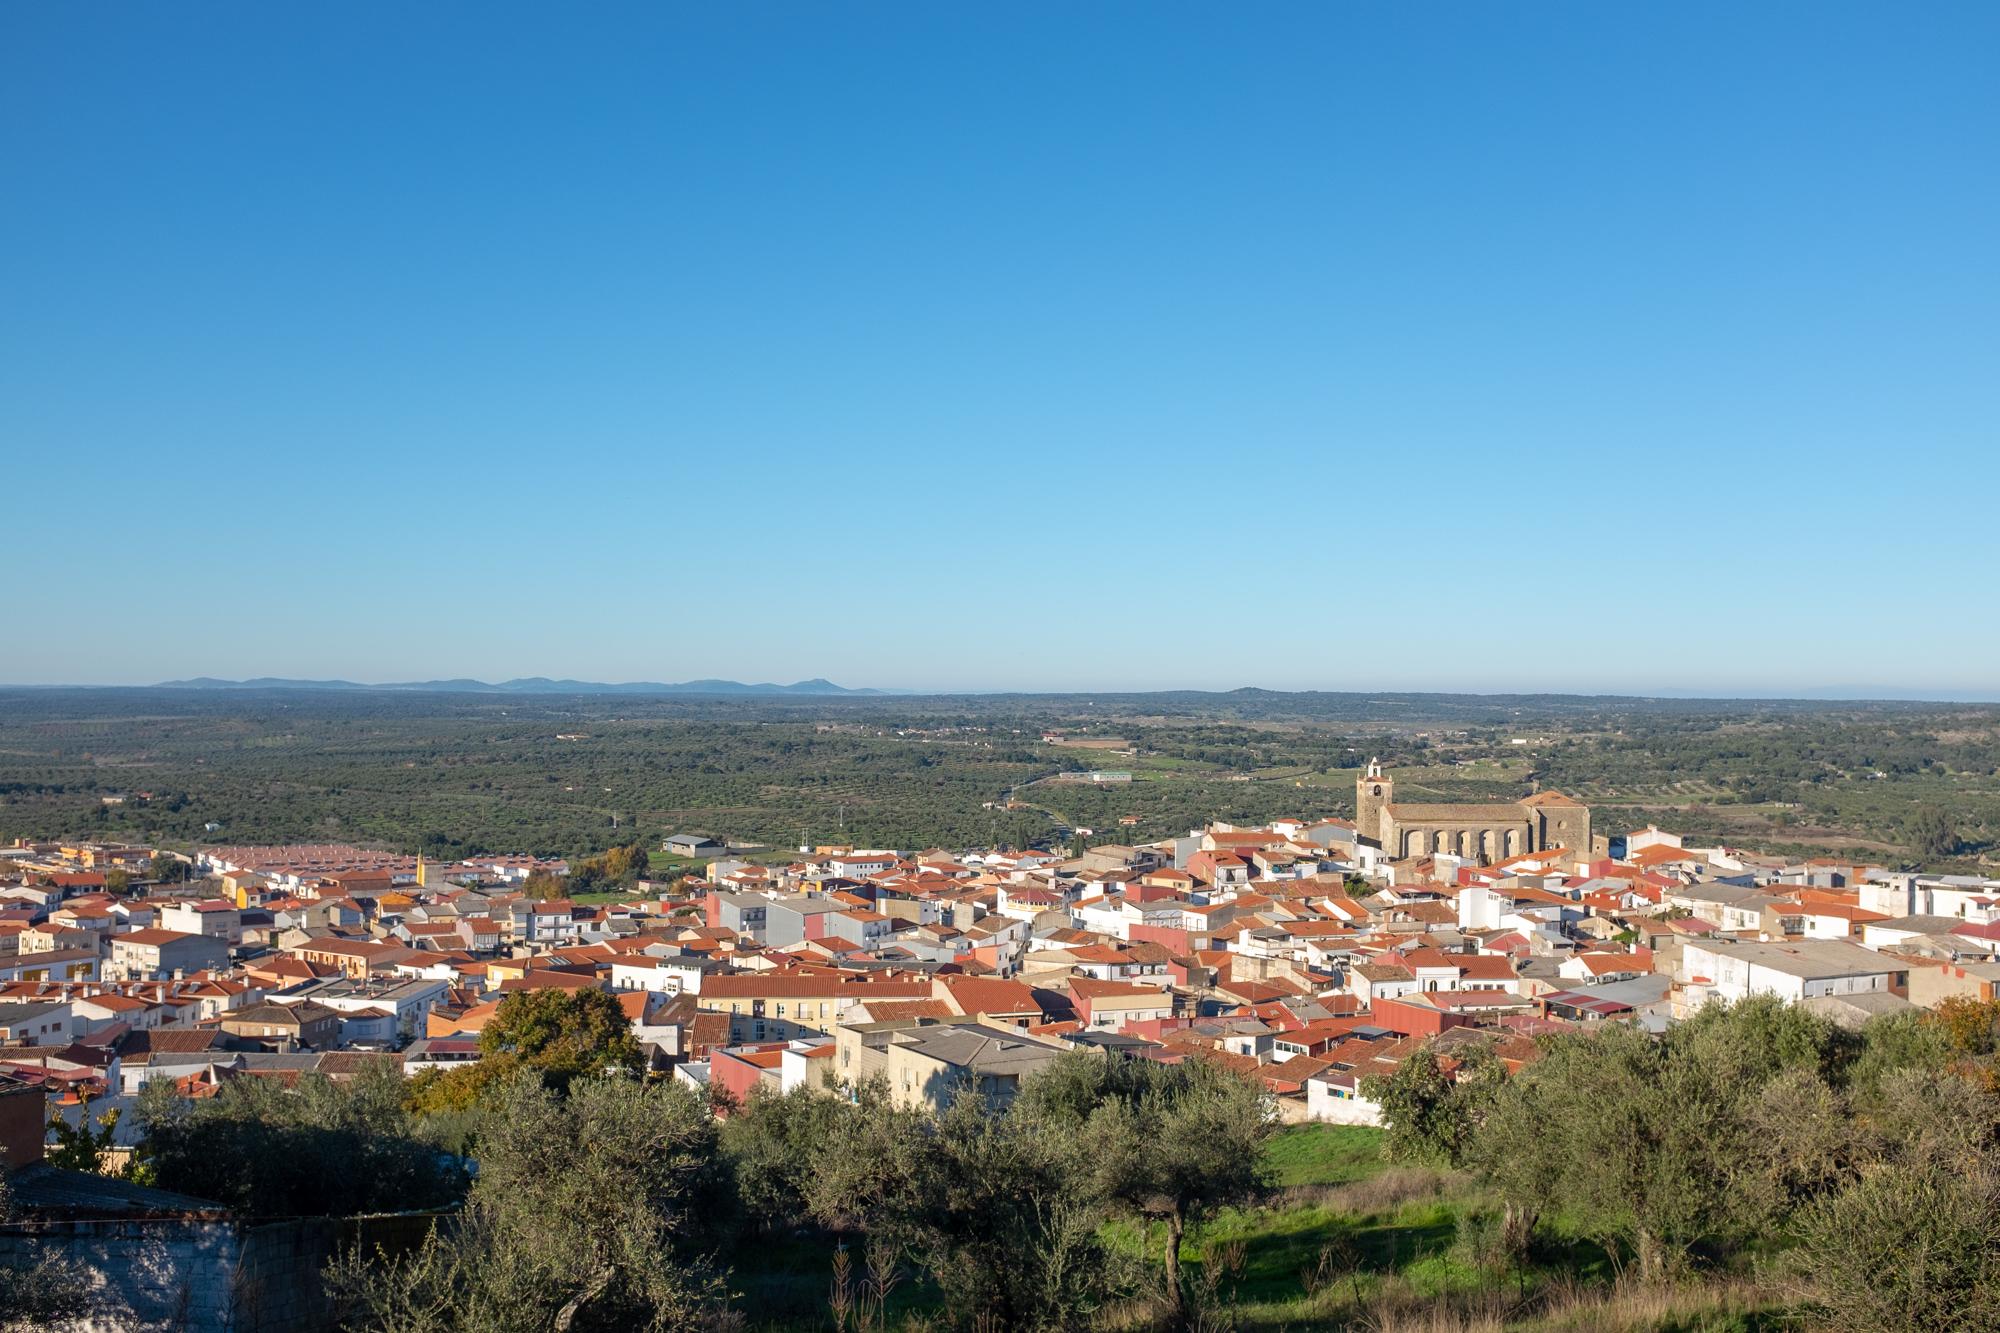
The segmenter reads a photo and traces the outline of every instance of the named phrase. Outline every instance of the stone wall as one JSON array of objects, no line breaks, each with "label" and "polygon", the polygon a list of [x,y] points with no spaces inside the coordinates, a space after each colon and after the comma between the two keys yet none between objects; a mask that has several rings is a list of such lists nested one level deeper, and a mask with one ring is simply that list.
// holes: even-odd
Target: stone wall
[{"label": "stone wall", "polygon": [[89,1276],[93,1295],[91,1317],[78,1326],[87,1333],[329,1333],[337,1325],[320,1276],[332,1254],[353,1243],[400,1253],[420,1244],[436,1215],[399,1214],[352,1218],[295,1219],[258,1224],[170,1219],[67,1222],[16,1221],[0,1227],[0,1261],[50,1259]]},{"label": "stone wall", "polygon": [[1535,849],[1526,818],[1504,821],[1466,818],[1450,820],[1404,819],[1385,811],[1382,815],[1382,844],[1386,853],[1394,858],[1417,857],[1441,853],[1490,862]]}]

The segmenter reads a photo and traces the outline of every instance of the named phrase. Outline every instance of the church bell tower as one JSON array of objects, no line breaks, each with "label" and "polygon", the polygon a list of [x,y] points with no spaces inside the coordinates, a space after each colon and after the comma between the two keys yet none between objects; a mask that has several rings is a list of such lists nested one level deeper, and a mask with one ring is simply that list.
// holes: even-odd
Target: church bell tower
[{"label": "church bell tower", "polygon": [[1356,825],[1358,835],[1379,842],[1381,838],[1381,818],[1383,807],[1393,801],[1393,779],[1384,775],[1378,760],[1371,758],[1362,776],[1357,779],[1356,806]]}]

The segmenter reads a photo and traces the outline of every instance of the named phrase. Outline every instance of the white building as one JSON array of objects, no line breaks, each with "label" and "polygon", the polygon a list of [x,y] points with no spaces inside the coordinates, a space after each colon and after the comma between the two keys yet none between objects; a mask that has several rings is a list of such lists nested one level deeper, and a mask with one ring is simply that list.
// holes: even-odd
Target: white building
[{"label": "white building", "polygon": [[422,979],[364,979],[341,977],[305,983],[267,997],[279,1003],[297,1003],[309,1000],[347,1014],[374,1009],[388,1010],[395,1016],[394,1030],[406,1038],[425,1036],[429,1011],[442,1001],[448,989],[447,982]]},{"label": "white building", "polygon": [[1361,1095],[1354,1074],[1329,1068],[1308,1078],[1304,1085],[1308,1118],[1315,1121],[1347,1125],[1380,1126],[1382,1122],[1382,1110],[1379,1104]]},{"label": "white building", "polygon": [[1683,948],[1680,981],[1692,990],[1704,991],[1708,997],[1734,1002],[1756,994],[1775,995],[1791,1003],[1817,996],[1903,991],[1907,988],[1908,968],[1895,960],[1855,944],[1828,940],[1766,943],[1713,940],[1689,941]]}]

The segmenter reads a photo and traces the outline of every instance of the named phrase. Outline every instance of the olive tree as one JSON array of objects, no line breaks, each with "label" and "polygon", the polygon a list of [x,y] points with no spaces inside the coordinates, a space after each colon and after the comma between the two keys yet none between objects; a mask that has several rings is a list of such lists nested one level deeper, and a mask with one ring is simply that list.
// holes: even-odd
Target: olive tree
[{"label": "olive tree", "polygon": [[1115,1055],[1077,1052],[1068,1054],[1028,1081],[1015,1112],[1050,1133],[1072,1136],[1096,1190],[1113,1206],[1166,1226],[1164,1265],[1168,1302],[1177,1320],[1186,1310],[1180,1251],[1189,1225],[1219,1207],[1251,1199],[1264,1185],[1262,1150],[1272,1126],[1262,1088],[1221,1065],[1196,1057],[1173,1065]]},{"label": "olive tree", "polygon": [[1461,1167],[1473,1136],[1503,1077],[1503,1067],[1488,1047],[1470,1047],[1455,1077],[1446,1071],[1431,1042],[1425,1044],[1401,1062],[1391,1074],[1364,1080],[1362,1092],[1382,1108],[1385,1153],[1394,1161],[1423,1165]]},{"label": "olive tree", "polygon": [[573,1080],[565,1097],[548,1088],[536,1071],[522,1071],[498,1093],[480,1146],[479,1175],[460,1218],[436,1228],[415,1254],[403,1258],[351,1252],[329,1269],[329,1285],[346,1307],[346,1327],[393,1333],[447,1333],[696,1328],[710,1317],[723,1300],[723,1274],[715,1258],[733,1220],[733,1198],[713,1119],[701,1096],[679,1085],[645,1085],[616,1075]]},{"label": "olive tree", "polygon": [[1882,1329],[1887,1333],[1968,1333],[2000,1324],[2000,1146],[1996,1146],[2000,1101],[1961,1075],[1914,1069],[1890,1079],[1884,1089],[1885,1113],[1881,1118],[1881,1156],[1844,1189],[1810,1201],[1798,1214],[1796,1259],[1807,1304],[1837,1327]]},{"label": "olive tree", "polygon": [[[1656,1037],[1624,1024],[1552,1039],[1541,1057],[1500,1086],[1468,1155],[1509,1206],[1532,1211],[1554,1200],[1604,1242],[1629,1244],[1643,1278],[1656,1279],[1684,1261],[1694,1246],[1741,1240],[1770,1224],[1777,1213],[1840,1179],[1838,1162],[1826,1171],[1815,1166],[1817,1145],[1841,1114],[1826,1075],[1837,1068],[1842,1041],[1825,1021],[1767,998],[1714,1007]],[[1800,1147],[1794,1136],[1822,1136]]]}]

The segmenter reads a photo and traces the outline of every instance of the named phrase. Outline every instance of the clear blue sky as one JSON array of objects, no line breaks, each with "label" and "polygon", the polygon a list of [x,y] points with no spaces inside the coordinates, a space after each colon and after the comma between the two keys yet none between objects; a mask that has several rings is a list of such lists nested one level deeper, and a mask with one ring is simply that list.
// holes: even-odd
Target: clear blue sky
[{"label": "clear blue sky", "polygon": [[1272,687],[2000,695],[2000,78],[2000,4],[502,5],[455,5],[10,4],[0,21],[0,431],[7,499],[0,590],[13,623],[0,679],[139,683],[182,675],[730,677],[936,688]]}]

